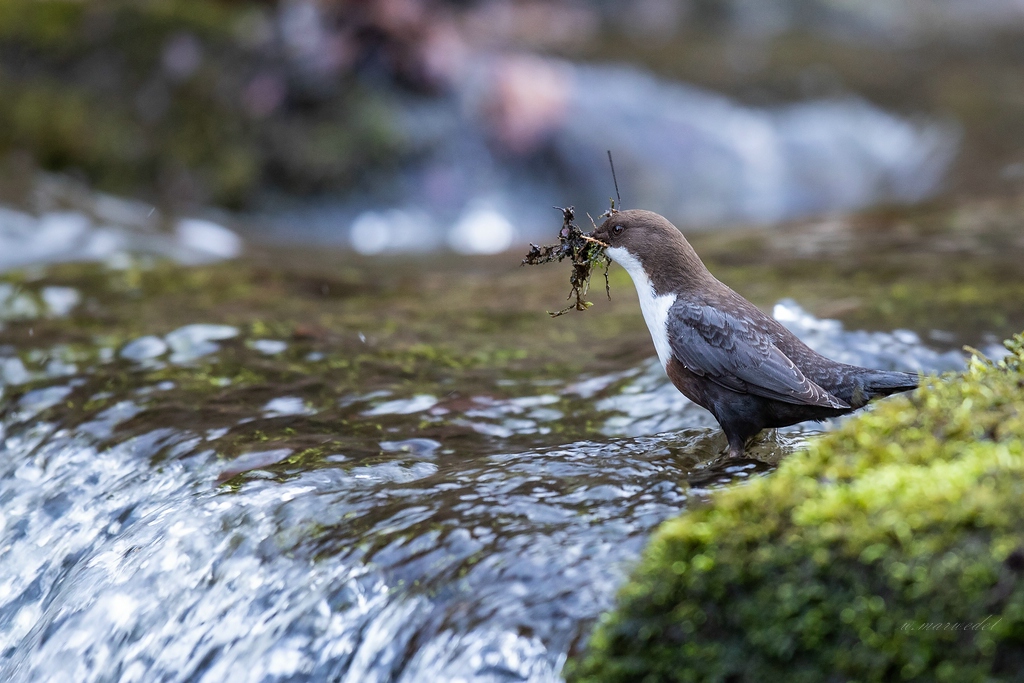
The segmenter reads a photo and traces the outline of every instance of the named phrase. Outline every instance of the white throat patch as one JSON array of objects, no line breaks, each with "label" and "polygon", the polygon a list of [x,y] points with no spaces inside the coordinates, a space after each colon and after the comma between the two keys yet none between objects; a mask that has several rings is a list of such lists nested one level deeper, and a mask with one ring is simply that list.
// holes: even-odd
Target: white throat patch
[{"label": "white throat patch", "polygon": [[656,295],[653,284],[638,258],[622,247],[611,247],[606,250],[606,254],[625,269],[633,281],[638,294],[642,313],[650,332],[661,364],[665,369],[671,357],[671,348],[668,337],[667,322],[668,311],[676,300],[676,293]]}]

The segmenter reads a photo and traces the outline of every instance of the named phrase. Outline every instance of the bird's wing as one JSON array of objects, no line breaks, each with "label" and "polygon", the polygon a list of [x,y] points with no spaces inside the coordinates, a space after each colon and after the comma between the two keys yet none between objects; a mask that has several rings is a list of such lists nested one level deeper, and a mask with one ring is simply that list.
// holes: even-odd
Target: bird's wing
[{"label": "bird's wing", "polygon": [[674,357],[690,371],[731,390],[794,404],[810,405],[843,409],[851,407],[807,378],[799,368],[781,351],[776,347],[767,334],[752,323],[710,306],[680,300],[669,310],[669,338]]}]

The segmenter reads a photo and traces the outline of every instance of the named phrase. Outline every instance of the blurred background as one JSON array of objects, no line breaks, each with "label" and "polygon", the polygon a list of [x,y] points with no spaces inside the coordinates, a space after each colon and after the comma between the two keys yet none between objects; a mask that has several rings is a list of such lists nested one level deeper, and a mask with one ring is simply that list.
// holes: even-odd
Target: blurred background
[{"label": "blurred background", "polygon": [[0,200],[0,266],[117,253],[126,249],[164,251],[187,261],[234,255],[241,246],[226,224],[248,241],[350,247],[364,254],[449,249],[466,253],[494,253],[555,235],[559,216],[550,206],[571,204],[596,216],[614,193],[605,150],[614,152],[624,206],[656,209],[689,231],[834,215],[874,207],[1018,195],[1024,183],[1024,2],[1013,0],[234,0],[3,0],[0,7]]}]

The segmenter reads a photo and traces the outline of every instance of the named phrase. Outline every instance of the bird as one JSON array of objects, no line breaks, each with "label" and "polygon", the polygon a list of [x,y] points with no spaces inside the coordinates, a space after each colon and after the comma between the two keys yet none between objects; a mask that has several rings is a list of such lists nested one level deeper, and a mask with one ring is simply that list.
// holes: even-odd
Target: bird
[{"label": "bird", "polygon": [[628,272],[638,293],[641,310],[660,361],[671,382],[687,398],[711,412],[726,435],[729,458],[743,457],[748,441],[764,429],[782,427],[806,421],[819,421],[854,412],[876,398],[917,388],[920,378],[916,373],[876,370],[833,361],[811,349],[782,325],[712,275],[678,228],[661,215],[647,210],[613,210],[589,236],[604,246],[604,253]]}]

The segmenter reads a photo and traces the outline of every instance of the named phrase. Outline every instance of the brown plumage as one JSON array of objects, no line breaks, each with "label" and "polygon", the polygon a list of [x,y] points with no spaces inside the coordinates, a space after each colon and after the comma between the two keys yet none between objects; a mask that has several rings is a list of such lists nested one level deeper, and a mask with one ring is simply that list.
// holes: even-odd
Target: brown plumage
[{"label": "brown plumage", "polygon": [[852,412],[874,398],[915,388],[919,382],[917,374],[874,370],[835,362],[813,351],[787,329],[711,275],[679,230],[663,217],[647,210],[614,211],[592,236],[608,245],[607,254],[629,272],[637,289],[646,322],[667,375],[680,392],[715,415],[727,438],[731,457],[742,456],[747,440],[765,428],[786,426],[808,420],[818,421]]}]

